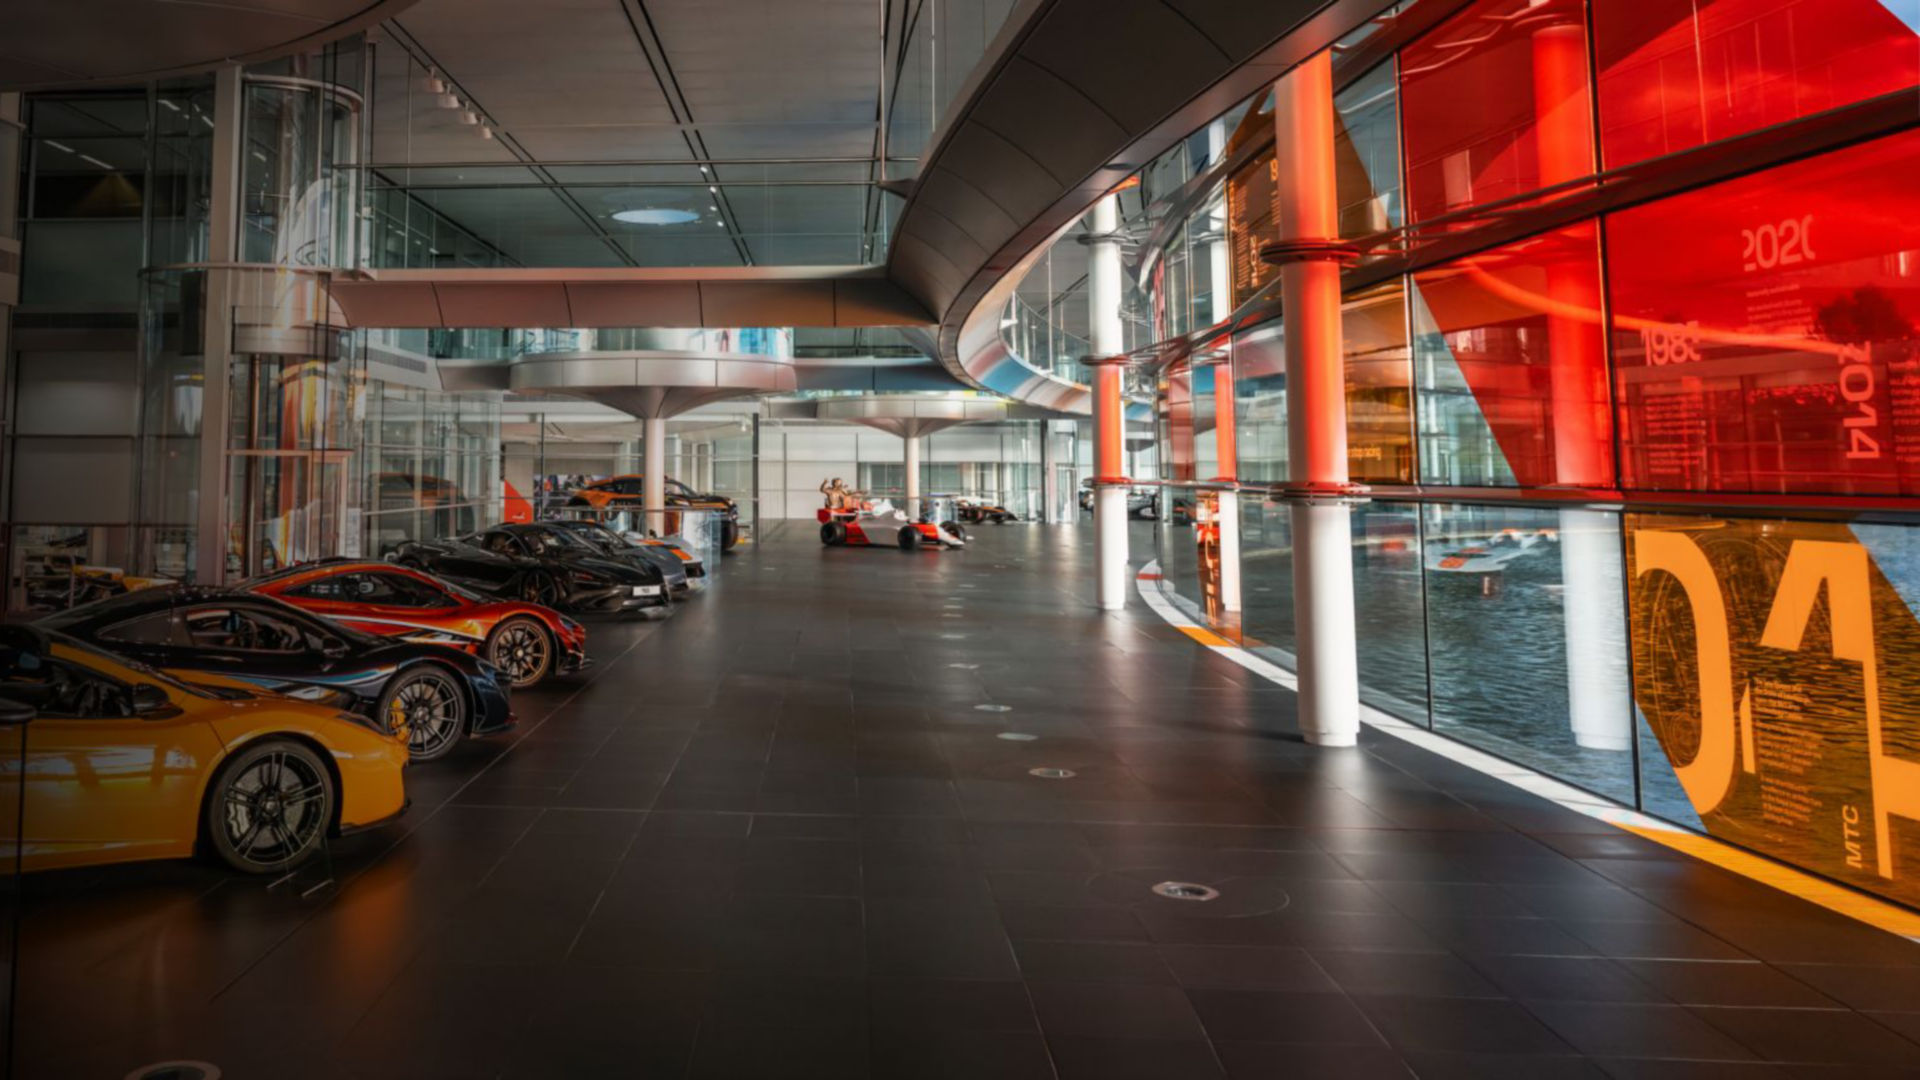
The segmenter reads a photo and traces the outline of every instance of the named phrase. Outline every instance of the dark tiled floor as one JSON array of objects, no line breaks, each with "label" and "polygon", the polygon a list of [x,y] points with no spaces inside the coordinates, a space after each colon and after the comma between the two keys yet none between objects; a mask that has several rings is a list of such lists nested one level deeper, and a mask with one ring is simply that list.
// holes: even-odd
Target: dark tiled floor
[{"label": "dark tiled floor", "polygon": [[[1358,751],[1313,751],[1292,734],[1293,697],[1189,642],[1139,607],[1105,617],[1088,610],[1089,530],[987,529],[961,554],[821,549],[810,527],[791,526],[726,559],[713,589],[663,624],[596,625],[592,678],[521,698],[521,731],[415,771],[415,809],[397,826],[335,845],[330,886],[278,890],[184,863],[31,878],[23,923],[19,1049],[24,1077],[121,1077],[137,1063],[183,1057],[215,1061],[235,1080],[323,1077],[1236,1077],[1835,1077],[1920,1075],[1920,949],[1527,796],[1404,744],[1368,733]],[[1224,895],[1209,905],[1156,898],[1147,887],[1168,878],[1212,884]],[[1040,765],[1076,770],[1069,781],[1029,776]]]}]

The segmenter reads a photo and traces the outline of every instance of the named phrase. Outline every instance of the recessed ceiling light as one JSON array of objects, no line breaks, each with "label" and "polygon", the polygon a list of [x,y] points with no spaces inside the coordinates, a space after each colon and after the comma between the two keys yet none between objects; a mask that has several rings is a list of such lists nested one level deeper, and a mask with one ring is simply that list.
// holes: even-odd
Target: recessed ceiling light
[{"label": "recessed ceiling light", "polygon": [[619,211],[612,214],[613,219],[625,223],[647,225],[666,225],[683,224],[697,220],[699,215],[690,211],[674,208],[647,207]]}]

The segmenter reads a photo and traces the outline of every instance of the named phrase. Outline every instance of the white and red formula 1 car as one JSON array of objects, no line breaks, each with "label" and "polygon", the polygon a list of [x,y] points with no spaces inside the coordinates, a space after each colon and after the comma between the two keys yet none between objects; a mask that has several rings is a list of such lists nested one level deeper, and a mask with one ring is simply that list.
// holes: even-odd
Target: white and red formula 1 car
[{"label": "white and red formula 1 car", "polygon": [[966,532],[958,523],[950,521],[938,524],[926,521],[914,522],[884,499],[855,511],[839,511],[823,508],[817,512],[822,542],[828,546],[897,546],[904,551],[965,547]]}]

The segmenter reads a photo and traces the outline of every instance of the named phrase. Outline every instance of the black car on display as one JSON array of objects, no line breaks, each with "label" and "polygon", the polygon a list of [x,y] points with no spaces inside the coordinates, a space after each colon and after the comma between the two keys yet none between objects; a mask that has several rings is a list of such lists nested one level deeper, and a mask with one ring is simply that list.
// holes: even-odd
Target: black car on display
[{"label": "black car on display", "polygon": [[665,577],[670,593],[677,596],[687,593],[692,589],[694,581],[704,577],[704,567],[697,558],[668,542],[654,539],[640,540],[637,536],[619,533],[594,520],[566,520],[541,523],[547,527],[561,529],[585,542],[607,557],[658,566]]},{"label": "black car on display", "polygon": [[[667,476],[663,485],[669,520],[665,531],[671,533],[679,531],[673,510],[702,510],[715,513],[718,518],[717,543],[720,551],[730,550],[737,544],[740,534],[737,503],[732,499],[716,494],[697,493],[680,481]],[[592,509],[604,511],[638,511],[644,505],[644,475],[632,474],[613,477],[573,489],[566,505],[572,509]]]},{"label": "black car on display", "polygon": [[198,671],[368,716],[391,730],[407,728],[410,758],[425,762],[445,755],[463,737],[492,735],[513,727],[506,683],[491,664],[453,647],[368,635],[316,616],[275,599],[244,590],[170,585],[116,596],[42,618],[37,625],[186,678]]},{"label": "black car on display", "polygon": [[659,565],[610,558],[583,539],[549,523],[509,523],[459,538],[405,542],[396,549],[391,560],[490,596],[528,601],[561,611],[615,613],[666,606],[670,601],[670,584]]}]

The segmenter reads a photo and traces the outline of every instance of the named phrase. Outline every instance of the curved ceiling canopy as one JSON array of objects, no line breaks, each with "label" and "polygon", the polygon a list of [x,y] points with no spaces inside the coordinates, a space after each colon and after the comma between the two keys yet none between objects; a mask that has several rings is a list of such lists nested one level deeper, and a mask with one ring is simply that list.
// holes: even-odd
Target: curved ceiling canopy
[{"label": "curved ceiling canopy", "polygon": [[814,412],[817,419],[857,423],[905,438],[920,437],[964,423],[1007,420],[1014,412],[1009,401],[958,393],[950,395],[881,395],[820,399]]},{"label": "curved ceiling canopy", "polygon": [[595,401],[642,419],[673,416],[713,402],[755,394],[795,392],[793,364],[783,358],[659,351],[532,353],[515,359],[509,368],[509,388],[521,394],[558,394]]},{"label": "curved ceiling canopy", "polygon": [[199,70],[232,61],[253,62],[312,49],[371,26],[406,9],[414,0],[225,0],[219,3],[188,3],[177,0],[5,0],[0,3],[0,90],[36,89],[104,82],[125,82]]},{"label": "curved ceiling canopy", "polygon": [[991,290],[1104,194],[1183,137],[1392,5],[1386,0],[1139,0],[1120,18],[1109,0],[1023,0],[947,114],[899,219],[889,256],[888,274],[939,316],[937,357],[955,376],[974,386],[1019,396],[1030,392],[1059,408],[1085,409],[1084,400],[1005,352],[966,363],[963,353],[997,348],[986,333],[962,333],[971,314],[992,302]]}]

